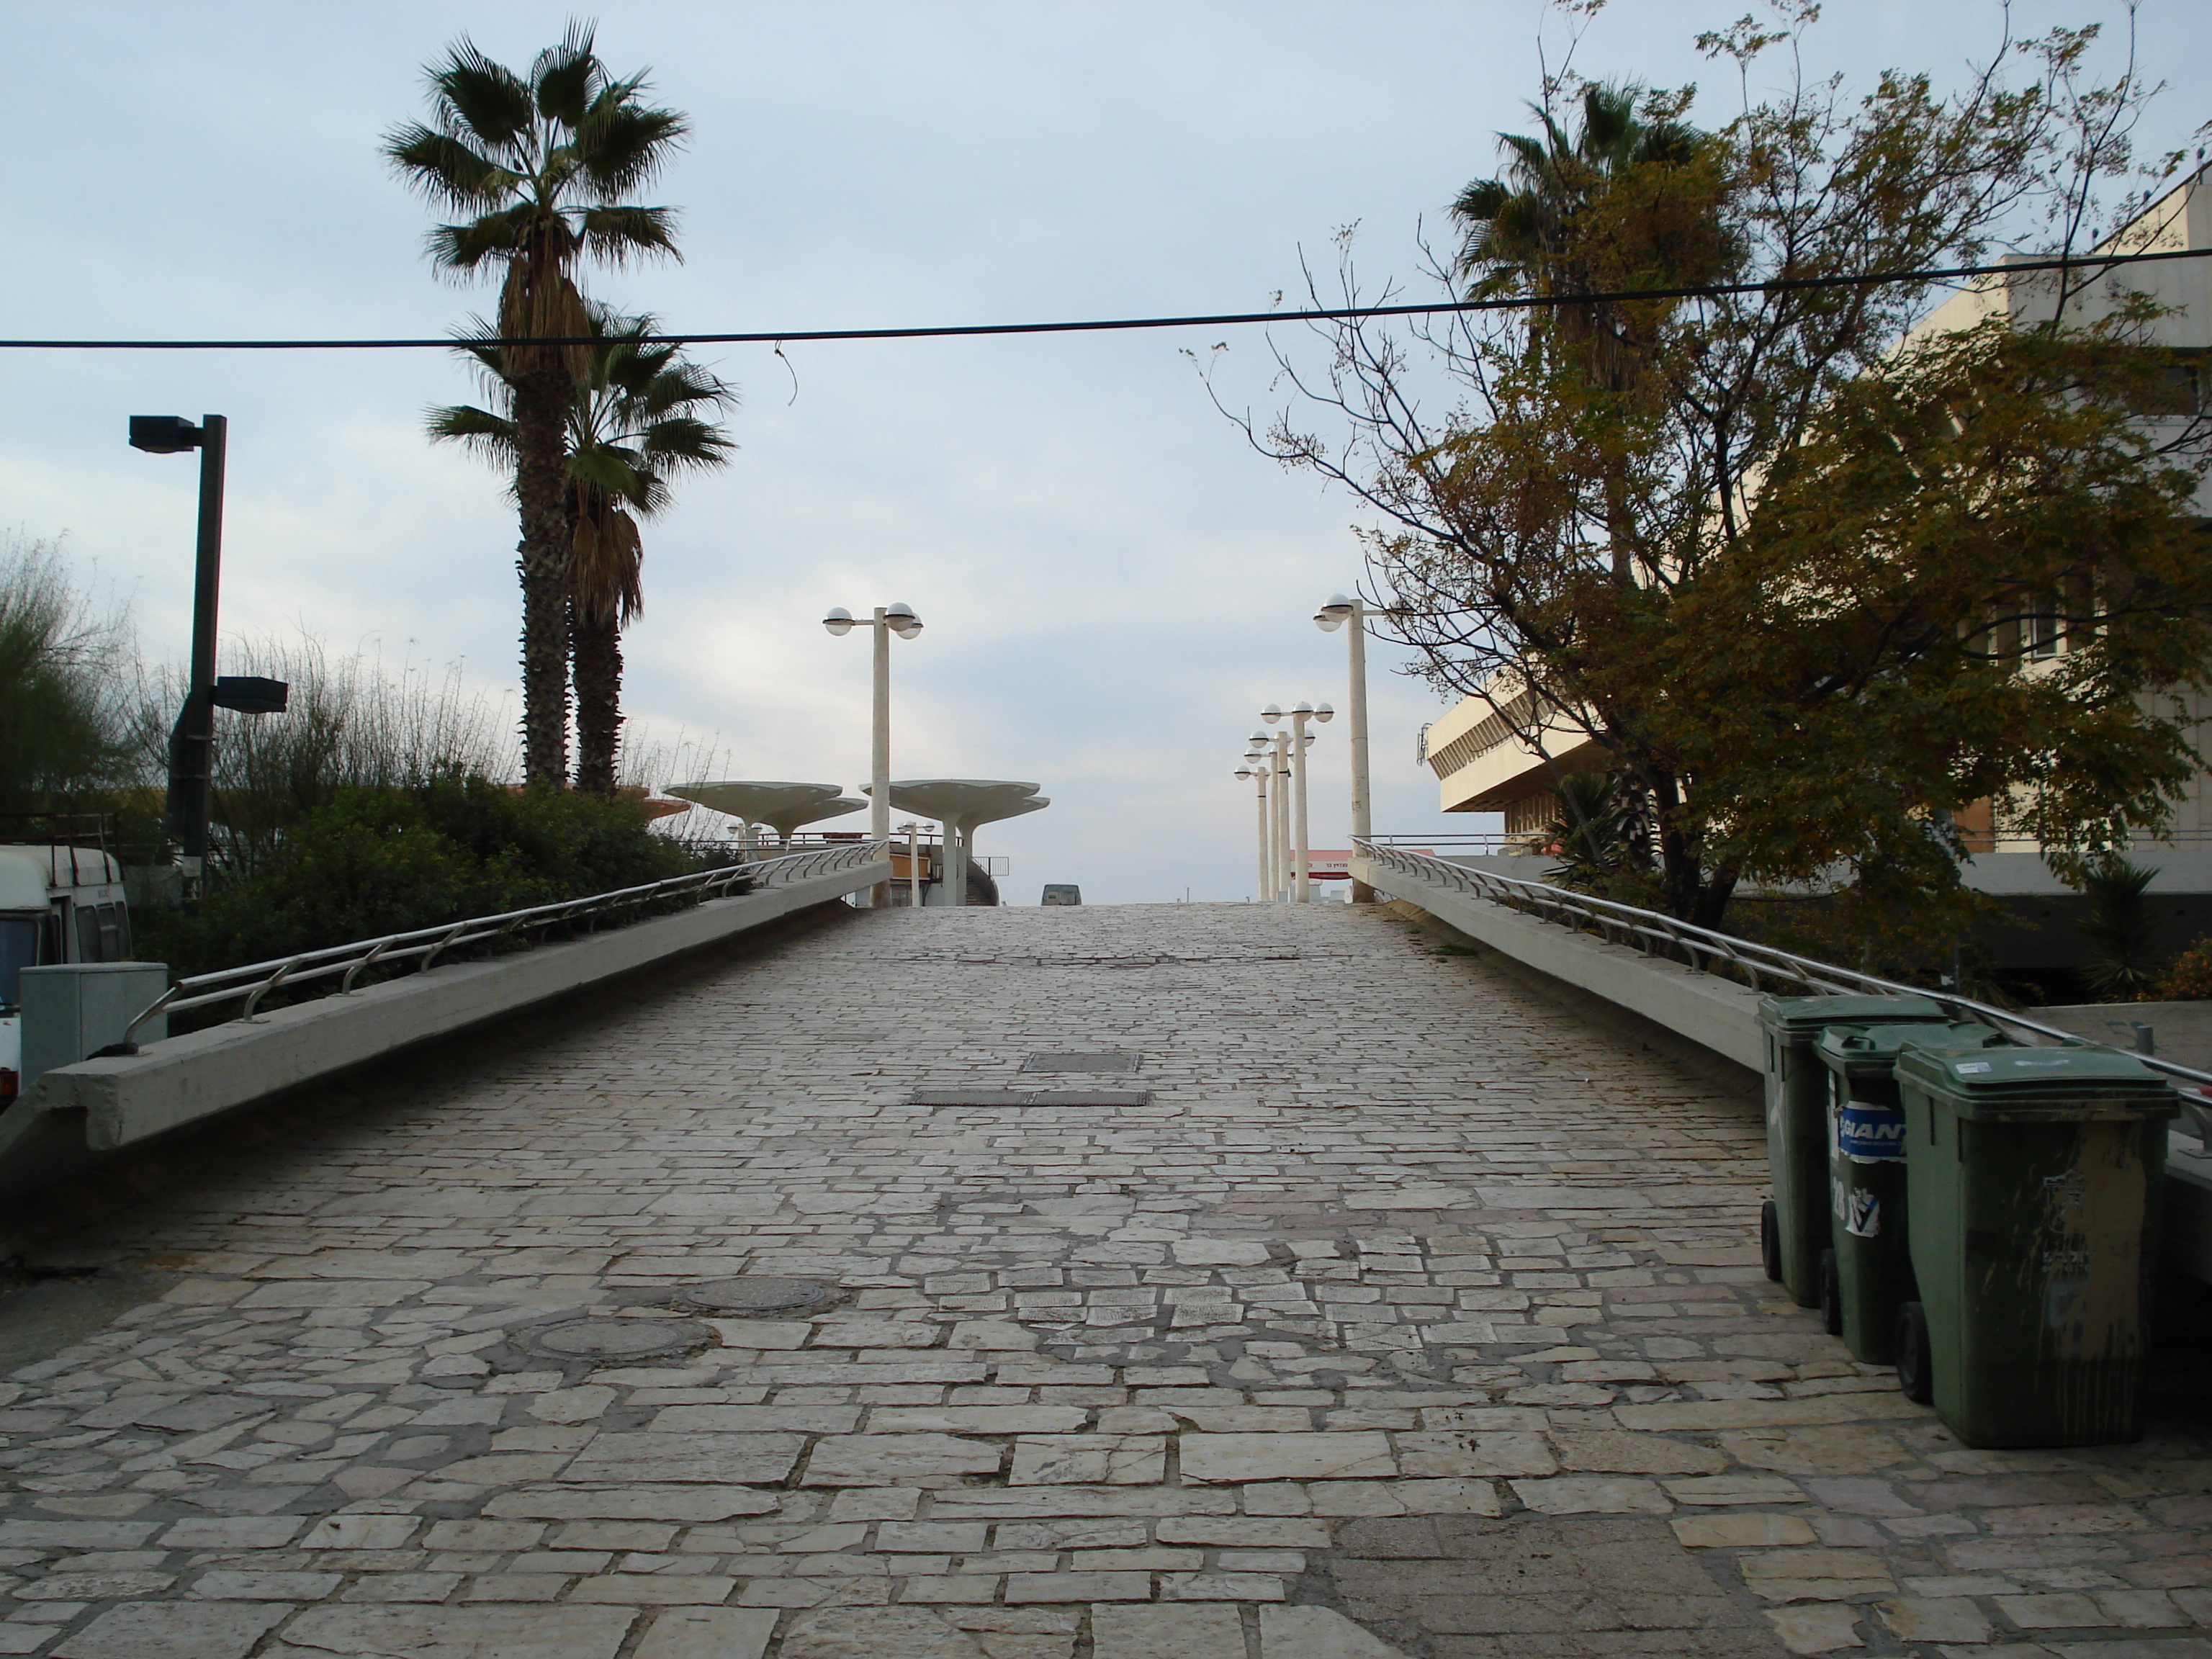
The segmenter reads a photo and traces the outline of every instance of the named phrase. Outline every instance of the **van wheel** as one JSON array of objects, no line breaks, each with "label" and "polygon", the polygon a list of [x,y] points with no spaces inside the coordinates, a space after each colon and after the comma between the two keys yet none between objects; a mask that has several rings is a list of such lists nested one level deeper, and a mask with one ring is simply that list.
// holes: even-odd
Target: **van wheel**
[{"label": "van wheel", "polygon": [[1766,1277],[1770,1281],[1781,1282],[1784,1278],[1784,1267],[1777,1206],[1771,1199],[1763,1201],[1760,1212],[1760,1244],[1762,1261]]},{"label": "van wheel", "polygon": [[1923,1304],[1916,1301],[1902,1304],[1898,1313],[1896,1328],[1897,1372],[1899,1387],[1908,1398],[1921,1404],[1932,1401],[1933,1382],[1929,1348],[1929,1334]]},{"label": "van wheel", "polygon": [[1839,1271],[1836,1252],[1832,1249],[1821,1251],[1819,1267],[1820,1305],[1825,1329],[1830,1335],[1842,1335],[1844,1328]]}]

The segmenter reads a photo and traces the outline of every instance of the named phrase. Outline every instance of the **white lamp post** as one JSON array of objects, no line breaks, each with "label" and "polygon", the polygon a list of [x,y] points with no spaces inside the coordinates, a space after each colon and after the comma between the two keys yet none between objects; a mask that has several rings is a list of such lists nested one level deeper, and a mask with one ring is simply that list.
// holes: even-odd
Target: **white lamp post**
[{"label": "white lamp post", "polygon": [[[889,640],[892,632],[908,641],[919,635],[924,626],[911,607],[900,601],[874,609],[867,625],[873,629],[873,685],[871,817],[870,840],[888,844],[890,838],[890,763]],[[841,607],[831,609],[822,624],[834,636],[842,636],[858,624],[852,614]],[[880,883],[870,890],[870,906],[883,907],[889,903],[889,883]]]},{"label": "white lamp post", "polygon": [[[1360,599],[1334,592],[1313,618],[1323,632],[1333,632],[1348,621],[1352,624],[1348,638],[1348,679],[1347,714],[1350,726],[1351,834],[1356,844],[1371,836],[1368,732],[1364,648],[1366,612]],[[1354,879],[1352,889],[1352,902],[1372,902],[1376,896],[1372,886]]]},{"label": "white lamp post", "polygon": [[1270,704],[1262,713],[1261,719],[1270,725],[1286,717],[1291,724],[1286,743],[1290,760],[1291,798],[1284,808],[1287,828],[1288,857],[1285,884],[1294,903],[1311,902],[1310,830],[1305,752],[1316,738],[1305,729],[1308,720],[1326,723],[1334,718],[1334,710],[1326,702],[1317,706],[1301,701],[1285,715],[1278,706]]},{"label": "white lamp post", "polygon": [[1257,875],[1256,896],[1264,902],[1272,890],[1271,847],[1268,803],[1268,769],[1264,735],[1255,733],[1249,740],[1250,747],[1236,775],[1240,780],[1249,779],[1255,781]]}]

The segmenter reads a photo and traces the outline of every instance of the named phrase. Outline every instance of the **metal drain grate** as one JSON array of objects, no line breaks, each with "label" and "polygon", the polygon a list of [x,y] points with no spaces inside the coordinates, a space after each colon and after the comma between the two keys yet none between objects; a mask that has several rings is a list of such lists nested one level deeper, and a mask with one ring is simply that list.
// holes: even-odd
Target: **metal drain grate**
[{"label": "metal drain grate", "polygon": [[711,1329],[689,1320],[602,1316],[568,1320],[538,1328],[517,1337],[515,1345],[538,1355],[557,1359],[616,1363],[687,1356],[710,1345],[714,1339]]},{"label": "metal drain grate", "polygon": [[1109,1108],[1142,1106],[1152,1103],[1152,1092],[1146,1090],[1101,1091],[945,1088],[916,1090],[909,1098],[909,1104],[926,1107],[1030,1108],[1070,1107]]},{"label": "metal drain grate", "polygon": [[684,1310],[728,1315],[814,1312],[830,1306],[842,1298],[836,1288],[816,1281],[788,1278],[747,1275],[696,1283],[681,1287],[671,1298],[672,1305]]},{"label": "metal drain grate", "polygon": [[1031,1073],[1133,1073],[1137,1070],[1140,1056],[1133,1052],[1094,1052],[1091,1053],[1034,1053],[1030,1054],[1020,1069]]}]

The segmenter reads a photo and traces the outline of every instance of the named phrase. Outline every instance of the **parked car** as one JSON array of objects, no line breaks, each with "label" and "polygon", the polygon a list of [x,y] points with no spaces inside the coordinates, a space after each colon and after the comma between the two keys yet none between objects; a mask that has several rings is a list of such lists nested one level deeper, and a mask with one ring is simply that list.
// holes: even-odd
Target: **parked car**
[{"label": "parked car", "polygon": [[121,866],[112,855],[102,850],[62,844],[0,845],[0,1107],[15,1098],[21,1067],[20,994],[22,969],[58,963],[127,961],[131,956],[131,930]]},{"label": "parked car", "polygon": [[1041,904],[1047,906],[1079,906],[1082,902],[1079,886],[1073,884],[1046,884],[1042,889]]}]

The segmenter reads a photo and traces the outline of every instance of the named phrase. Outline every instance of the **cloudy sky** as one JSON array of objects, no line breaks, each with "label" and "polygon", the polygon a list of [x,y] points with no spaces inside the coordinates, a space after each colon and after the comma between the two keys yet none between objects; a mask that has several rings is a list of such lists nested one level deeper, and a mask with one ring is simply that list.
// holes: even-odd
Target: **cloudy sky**
[{"label": "cloudy sky", "polygon": [[[717,745],[716,775],[860,783],[867,771],[867,649],[817,627],[825,608],[908,600],[928,627],[894,653],[894,774],[1032,779],[1055,805],[983,837],[1013,862],[1008,896],[1032,903],[1043,881],[1079,881],[1091,902],[1243,898],[1253,890],[1251,794],[1230,775],[1263,702],[1344,698],[1344,639],[1310,626],[1315,605],[1357,578],[1356,505],[1255,456],[1211,405],[1184,351],[1229,344],[1214,373],[1226,399],[1262,410],[1280,400],[1261,331],[1040,338],[735,348],[708,355],[743,391],[737,461],[647,531],[648,613],[629,638],[629,708],[648,745]],[[1417,226],[1495,162],[1494,131],[1523,127],[1543,41],[1556,64],[1566,29],[1526,0],[1104,3],[734,3],[599,6],[601,52],[692,118],[694,138],[653,195],[683,210],[683,264],[592,276],[594,292],[697,331],[959,323],[1264,309],[1339,228],[1356,222],[1366,272],[1414,276]],[[436,336],[490,298],[434,281],[420,252],[428,216],[379,161],[380,133],[422,111],[422,68],[459,32],[518,66],[559,34],[566,13],[538,4],[74,3],[7,9],[0,37],[18,71],[0,113],[9,168],[8,334],[44,337]],[[193,462],[128,450],[128,414],[222,412],[232,419],[225,641],[306,631],[340,651],[462,667],[471,685],[512,699],[516,618],[511,512],[489,473],[420,437],[422,407],[469,395],[467,376],[442,354],[9,355],[0,360],[0,526],[50,537],[132,600],[149,653],[181,656],[188,624]],[[1999,8],[1974,0],[1833,0],[1807,58],[1863,85],[1893,64],[1954,82],[1997,40]],[[1691,46],[1747,1],[1615,0],[1577,48],[1584,72],[1708,87],[1699,114],[1724,120],[1739,89]],[[1413,737],[1441,706],[1380,647],[1372,659],[1376,828],[1447,835],[1475,826],[1440,813]],[[2148,0],[2139,22],[2146,56],[2202,85],[2212,12],[2187,0]],[[1342,722],[1315,748],[1315,845],[1345,844]],[[2017,4],[2016,34],[2118,9]],[[2209,112],[2170,96],[2151,137],[2174,143]]]}]

